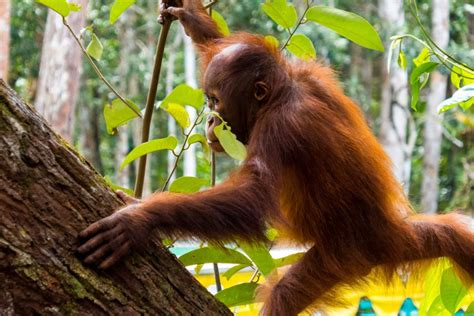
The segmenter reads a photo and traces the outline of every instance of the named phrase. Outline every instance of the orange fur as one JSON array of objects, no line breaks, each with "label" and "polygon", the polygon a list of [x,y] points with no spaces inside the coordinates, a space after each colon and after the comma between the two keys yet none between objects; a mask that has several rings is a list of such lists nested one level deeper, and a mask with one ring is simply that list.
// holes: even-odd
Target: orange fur
[{"label": "orange fur", "polygon": [[[200,50],[204,89],[219,101],[218,110],[240,140],[248,145],[248,156],[239,169],[226,182],[211,189],[191,195],[155,194],[129,211],[119,212],[81,234],[91,239],[98,231],[103,241],[116,236],[109,231],[119,225],[126,228],[125,237],[132,231],[141,238],[155,228],[162,234],[183,237],[193,237],[220,242],[242,239],[253,241],[264,241],[267,222],[279,228],[294,241],[312,248],[273,285],[265,286],[260,292],[265,301],[262,315],[296,315],[308,307],[321,308],[336,301],[335,290],[341,286],[360,283],[375,266],[388,282],[398,267],[408,262],[417,267],[422,260],[447,256],[453,259],[469,279],[474,276],[474,233],[470,231],[460,215],[424,216],[414,215],[401,187],[392,174],[390,160],[368,127],[360,109],[342,91],[331,69],[317,62],[288,62],[279,50],[259,36],[242,33],[223,38],[216,25],[205,13],[199,0],[188,0],[193,4],[178,16]],[[256,97],[257,83],[263,83],[268,91]],[[95,244],[89,241],[81,250],[93,253]],[[218,119],[209,123],[210,136]],[[122,255],[122,251],[109,262],[114,262]]]}]

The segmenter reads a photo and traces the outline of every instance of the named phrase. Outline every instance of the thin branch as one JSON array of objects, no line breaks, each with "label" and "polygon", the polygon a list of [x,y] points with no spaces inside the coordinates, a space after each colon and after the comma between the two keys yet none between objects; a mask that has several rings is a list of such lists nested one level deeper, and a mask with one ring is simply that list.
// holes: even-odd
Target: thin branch
[{"label": "thin branch", "polygon": [[[172,21],[167,18],[164,22],[160,32],[159,40],[157,46],[155,59],[152,78],[147,98],[147,103],[146,103],[144,119],[142,127],[142,137],[141,142],[145,144],[149,139],[152,115],[157,92],[158,85],[166,41]],[[136,198],[140,198],[142,197],[144,182],[147,158],[147,155],[140,157],[134,192]]]},{"label": "thin branch", "polygon": [[161,193],[165,191],[172,177],[176,170],[181,157],[186,149],[187,144],[190,136],[192,132],[197,125],[197,123],[202,115],[205,109],[204,105],[202,109],[198,114],[198,115],[196,119],[193,123],[188,132],[189,133],[184,133],[185,137],[183,144],[181,148],[177,154],[175,155],[176,157],[173,167],[167,178],[167,179],[161,190]]},{"label": "thin branch", "polygon": [[299,27],[302,23],[303,19],[304,19],[306,14],[310,7],[310,1],[307,1],[306,3],[306,7],[304,12],[298,21],[293,31],[290,31],[288,28],[289,35],[288,39],[282,47],[281,50],[282,51],[286,48],[290,41],[293,36]]},{"label": "thin branch", "polygon": [[116,96],[131,110],[141,118],[142,116],[140,112],[138,111],[131,105],[129,103],[110,83],[105,77],[102,73],[89,54],[86,49],[81,42],[79,38],[72,29],[68,23],[65,17],[62,18],[64,24],[79,46],[84,55],[86,56],[89,63],[92,67],[98,76]]}]

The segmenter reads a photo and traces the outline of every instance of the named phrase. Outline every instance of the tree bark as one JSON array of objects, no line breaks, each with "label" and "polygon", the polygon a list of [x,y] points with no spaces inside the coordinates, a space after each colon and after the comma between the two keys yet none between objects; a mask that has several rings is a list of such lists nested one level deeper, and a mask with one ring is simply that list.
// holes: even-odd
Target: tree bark
[{"label": "tree bark", "polygon": [[[380,140],[393,163],[394,173],[398,180],[407,185],[409,181],[410,173],[410,162],[408,158],[406,137],[407,139],[408,109],[408,80],[406,71],[396,66],[392,62],[391,73],[388,75],[386,67],[389,49],[386,46],[385,57],[385,61],[382,66],[382,90],[382,96],[381,125]],[[389,36],[399,33],[404,27],[405,19],[402,0],[379,0],[379,15],[384,24]]]},{"label": "tree bark", "polygon": [[7,81],[8,77],[9,61],[9,56],[10,34],[10,17],[11,5],[10,0],[0,0],[0,77]]},{"label": "tree bark", "polygon": [[86,268],[75,254],[78,232],[93,222],[109,214],[111,210],[120,206],[120,202],[98,173],[59,136],[54,133],[43,119],[22,101],[4,82],[0,79],[0,213],[0,315],[62,315],[67,314],[90,315],[144,314],[163,315],[231,315],[229,310],[213,298],[159,242],[153,240],[147,250],[140,255],[136,254],[109,270],[103,271]]},{"label": "tree bark", "polygon": [[[35,100],[35,106],[38,111],[52,126],[55,131],[61,134],[66,140],[71,141],[73,116],[78,95],[81,70],[82,53],[74,39],[63,24],[61,15],[49,9],[41,56],[40,70],[38,81],[38,88]],[[88,0],[79,0],[76,2],[82,6],[81,11],[72,13],[67,19],[69,24],[76,34],[85,26],[85,22]]]},{"label": "tree bark", "polygon": [[[438,184],[439,178],[438,176],[441,151],[442,135],[442,123],[443,115],[437,113],[437,106],[446,98],[447,82],[447,76],[442,74],[436,70],[431,76],[430,89],[427,102],[426,117],[424,128],[424,145],[423,168],[423,178],[421,190],[421,211],[428,213],[436,213],[438,206],[438,196],[439,188]],[[442,48],[446,48],[449,41],[449,0],[434,0],[432,7],[432,39]]]}]

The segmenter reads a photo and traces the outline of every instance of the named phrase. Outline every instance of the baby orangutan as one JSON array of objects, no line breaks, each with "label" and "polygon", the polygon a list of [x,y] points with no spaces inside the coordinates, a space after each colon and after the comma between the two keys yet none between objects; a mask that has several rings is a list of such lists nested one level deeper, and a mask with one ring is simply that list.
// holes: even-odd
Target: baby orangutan
[{"label": "baby orangutan", "polygon": [[[199,49],[203,74],[203,88],[208,96],[210,109],[218,112],[248,149],[248,156],[237,171],[225,182],[213,188],[194,194],[157,193],[140,202],[136,202],[93,224],[80,234],[83,242],[78,251],[86,257],[85,262],[107,268],[119,261],[132,249],[144,243],[155,230],[160,236],[192,237],[221,242],[238,240],[265,241],[265,230],[268,224],[277,228],[294,241],[311,247],[265,295],[262,315],[295,315],[312,305],[324,304],[324,294],[339,284],[349,284],[365,276],[373,267],[381,266],[388,275],[404,262],[448,256],[470,276],[474,276],[474,235],[459,214],[432,216],[414,215],[400,185],[393,176],[391,162],[368,127],[360,110],[343,92],[331,69],[317,62],[287,61],[279,50],[260,36],[243,33],[223,37],[199,0],[186,0],[181,7],[167,7],[162,12],[164,18],[177,17]],[[209,119],[207,129],[208,141],[214,150],[223,151],[212,129],[222,122],[216,117]]]}]

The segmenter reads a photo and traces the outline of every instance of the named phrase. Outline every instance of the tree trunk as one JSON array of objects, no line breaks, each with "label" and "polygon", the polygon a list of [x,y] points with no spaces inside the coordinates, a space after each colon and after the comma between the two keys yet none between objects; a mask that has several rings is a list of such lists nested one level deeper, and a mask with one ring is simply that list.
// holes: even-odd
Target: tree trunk
[{"label": "tree trunk", "polygon": [[[52,125],[53,129],[66,139],[70,141],[72,136],[73,116],[79,89],[82,53],[74,39],[63,24],[61,15],[49,9],[41,56],[40,70],[38,81],[38,88],[35,101],[35,106],[39,113]],[[67,18],[68,22],[76,34],[85,26],[85,20],[88,0],[79,0],[76,2],[82,6],[81,11],[73,13]]]},{"label": "tree trunk", "polygon": [[[442,74],[436,70],[431,76],[430,89],[427,102],[426,117],[424,128],[424,146],[423,169],[423,178],[421,192],[421,211],[428,213],[436,213],[438,205],[438,191],[439,193],[438,178],[439,167],[442,139],[442,120],[443,116],[437,113],[437,106],[446,98],[447,80],[447,76]],[[432,13],[432,39],[442,48],[446,48],[449,41],[449,0],[433,0]]]},{"label": "tree trunk", "polygon": [[[387,153],[390,157],[393,163],[395,176],[404,184],[408,184],[410,175],[408,171],[410,168],[407,152],[406,153],[407,145],[406,140],[407,136],[408,110],[408,93],[407,88],[408,84],[406,71],[392,64],[391,73],[387,74],[386,67],[389,49],[387,48],[385,54],[385,61],[382,67],[383,71],[382,111],[380,139]],[[385,24],[389,36],[396,34],[402,30],[405,20],[402,0],[379,0],[379,14],[380,18]]]},{"label": "tree trunk", "polygon": [[11,5],[10,0],[0,0],[0,77],[7,81],[8,77],[9,61],[9,56],[10,34],[10,15]]},{"label": "tree trunk", "polygon": [[105,272],[85,267],[75,254],[78,232],[93,222],[109,214],[111,210],[120,206],[120,202],[98,173],[60,137],[54,134],[43,119],[23,102],[4,82],[0,79],[0,213],[0,315],[61,315],[68,314],[91,315],[145,314],[162,315],[231,315],[229,310],[213,298],[159,242],[152,241],[147,251],[140,255],[135,255]]},{"label": "tree trunk", "polygon": [[[185,54],[184,53],[185,65],[185,76],[186,84],[194,88],[197,88],[196,75],[196,53],[191,38],[184,33],[184,48]],[[186,176],[196,176],[196,146],[191,146],[184,152],[183,167],[183,174]],[[189,113],[191,122],[196,121],[197,115],[195,109],[190,109]],[[184,30],[185,29],[182,29],[183,34]]]}]

